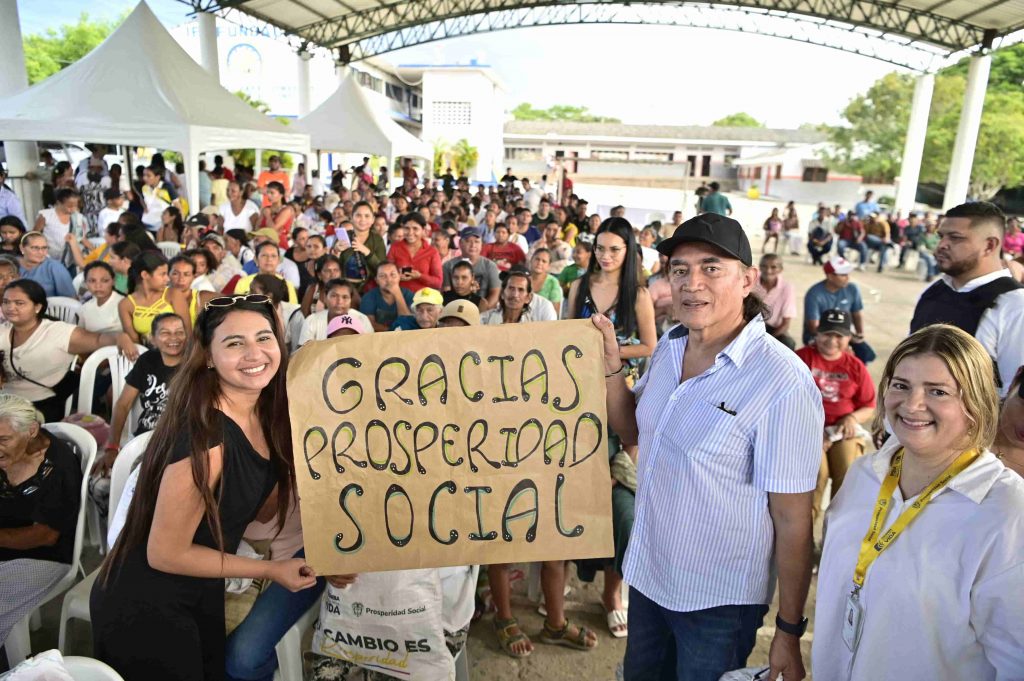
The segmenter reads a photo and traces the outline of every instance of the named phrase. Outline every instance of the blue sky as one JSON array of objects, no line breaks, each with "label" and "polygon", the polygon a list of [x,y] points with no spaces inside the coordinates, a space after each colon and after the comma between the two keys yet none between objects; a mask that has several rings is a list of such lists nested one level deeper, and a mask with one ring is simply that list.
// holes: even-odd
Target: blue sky
[{"label": "blue sky", "polygon": [[[706,124],[729,113],[743,110],[774,127],[795,127],[805,122],[839,123],[839,113],[853,95],[865,90],[875,80],[895,68],[889,64],[832,49],[761,36],[722,31],[673,27],[592,25],[531,28],[457,38],[399,51],[380,57],[393,63],[467,63],[472,59],[491,65],[508,89],[509,107],[526,100],[539,107],[566,104],[585,106],[599,114],[617,117],[628,123],[667,124]],[[37,33],[75,20],[84,11],[94,18],[113,18],[136,5],[130,0],[18,0],[23,34]],[[190,7],[175,0],[149,0],[150,7],[169,28],[189,20]]]}]

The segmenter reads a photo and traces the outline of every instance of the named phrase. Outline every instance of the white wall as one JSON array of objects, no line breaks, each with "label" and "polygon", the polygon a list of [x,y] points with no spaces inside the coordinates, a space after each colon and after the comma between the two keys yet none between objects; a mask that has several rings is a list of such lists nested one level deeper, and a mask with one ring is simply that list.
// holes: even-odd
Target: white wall
[{"label": "white wall", "polygon": [[[423,124],[422,139],[432,145],[441,139],[451,145],[464,138],[477,148],[479,155],[477,166],[469,173],[472,180],[486,181],[499,178],[503,172],[503,133],[505,101],[505,93],[480,69],[455,69],[439,68],[425,70],[423,76]],[[470,115],[468,124],[446,122],[438,102],[463,102],[468,104]]]}]

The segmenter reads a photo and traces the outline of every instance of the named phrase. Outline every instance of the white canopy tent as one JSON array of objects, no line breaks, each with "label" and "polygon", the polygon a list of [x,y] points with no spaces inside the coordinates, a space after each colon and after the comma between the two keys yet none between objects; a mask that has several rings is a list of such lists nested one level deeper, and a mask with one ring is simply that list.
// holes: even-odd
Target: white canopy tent
[{"label": "white canopy tent", "polygon": [[260,113],[223,88],[217,79],[196,63],[167,32],[145,2],[140,2],[118,29],[88,55],[40,83],[9,98],[0,99],[0,138],[7,140],[84,140],[97,143],[158,147],[182,153],[192,210],[197,212],[204,202],[198,199],[198,156],[205,151],[255,147],[285,150],[309,156],[309,136],[292,130],[279,122]]},{"label": "white canopy tent", "polygon": [[433,159],[433,148],[401,127],[384,112],[375,107],[362,87],[356,82],[354,74],[350,71],[342,80],[337,90],[318,107],[294,123],[293,128],[309,135],[312,149],[333,152],[370,154],[387,157],[392,164],[399,157],[411,157],[425,159],[429,167]]}]

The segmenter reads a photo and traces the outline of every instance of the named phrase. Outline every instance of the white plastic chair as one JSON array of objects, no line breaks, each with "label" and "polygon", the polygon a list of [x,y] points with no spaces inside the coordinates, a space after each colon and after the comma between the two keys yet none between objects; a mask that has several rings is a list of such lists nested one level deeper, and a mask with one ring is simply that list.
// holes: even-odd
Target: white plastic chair
[{"label": "white plastic chair", "polygon": [[155,243],[166,258],[170,259],[180,254],[182,249],[181,243],[163,241]]},{"label": "white plastic chair", "polygon": [[47,314],[59,320],[72,324],[77,325],[81,310],[81,303],[77,300],[73,298],[58,296],[47,297]]},{"label": "white plastic chair", "polygon": [[[115,404],[125,386],[125,377],[134,365],[133,361],[124,356],[116,346],[108,346],[93,352],[83,364],[80,376],[77,407],[79,413],[92,414],[96,375],[100,366],[105,362],[109,364],[112,381],[112,398]],[[100,547],[101,555],[106,549],[105,534],[103,530],[98,508],[90,499],[87,518],[88,537]],[[124,444],[131,438],[141,414],[141,405],[137,400],[133,405],[123,429],[120,444]],[[140,355],[148,349],[144,346],[136,344],[136,349]]]},{"label": "white plastic chair", "polygon": [[76,656],[67,656],[63,658],[65,668],[75,681],[125,681],[113,668],[100,661],[91,658]]},{"label": "white plastic chair", "polygon": [[12,668],[31,654],[30,623],[40,623],[38,613],[41,606],[62,593],[72,585],[82,569],[81,564],[81,555],[85,528],[86,506],[89,474],[94,464],[97,449],[95,440],[89,432],[79,426],[63,423],[48,423],[43,426],[54,436],[71,443],[76,447],[81,458],[83,477],[80,492],[80,500],[71,563],[66,574],[39,603],[36,608],[15,625],[8,636],[5,644],[9,666]]},{"label": "white plastic chair", "polygon": [[310,632],[319,614],[321,601],[318,599],[297,621],[285,634],[275,647],[278,663],[278,667],[274,675],[274,681],[303,681],[303,650],[302,645],[304,637]]},{"label": "white plastic chair", "polygon": [[[90,594],[98,573],[96,569],[67,592],[64,596],[61,609],[59,628],[58,647],[61,652],[65,652],[66,633],[68,620],[73,618],[91,622],[89,603]],[[152,433],[144,433],[134,438],[122,448],[111,470],[110,501],[111,499],[110,514],[114,513],[122,495],[126,483],[136,462],[144,452]]]},{"label": "white plastic chair", "polygon": [[[113,399],[115,403],[124,387],[124,378],[134,365],[134,362],[122,354],[116,346],[106,346],[92,353],[83,364],[80,378],[78,396],[78,412],[87,414],[92,413],[96,374],[102,362],[108,362],[111,370]],[[149,349],[144,346],[136,343],[136,349],[140,355]]]}]

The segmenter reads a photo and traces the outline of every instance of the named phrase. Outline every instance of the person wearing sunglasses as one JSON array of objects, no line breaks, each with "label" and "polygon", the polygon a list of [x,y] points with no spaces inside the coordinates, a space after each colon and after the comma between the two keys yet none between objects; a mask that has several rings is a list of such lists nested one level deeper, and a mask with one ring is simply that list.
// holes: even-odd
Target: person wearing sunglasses
[{"label": "person wearing sunglasses", "polygon": [[999,425],[992,448],[993,452],[1001,459],[1005,466],[1019,475],[1024,476],[1024,366],[1020,366],[1017,371],[1002,406],[1000,414]]},{"label": "person wearing sunglasses", "polygon": [[292,592],[315,586],[315,575],[302,558],[266,561],[235,555],[246,527],[254,520],[274,521],[280,531],[294,500],[295,483],[286,386],[287,360],[283,334],[269,296],[255,294],[211,299],[198,318],[185,355],[171,383],[167,405],[148,444],[123,529],[102,566],[90,598],[95,656],[113,667],[126,681],[147,681],[152,678],[215,679],[225,676],[225,634],[224,579],[234,577],[271,580]]}]

